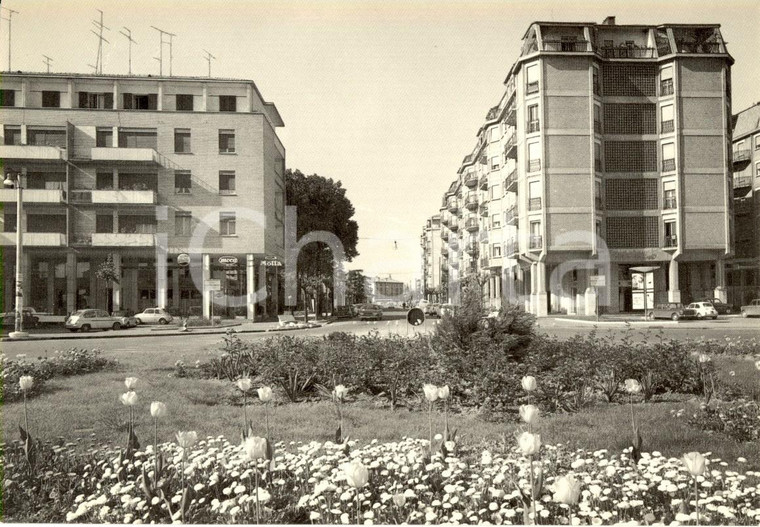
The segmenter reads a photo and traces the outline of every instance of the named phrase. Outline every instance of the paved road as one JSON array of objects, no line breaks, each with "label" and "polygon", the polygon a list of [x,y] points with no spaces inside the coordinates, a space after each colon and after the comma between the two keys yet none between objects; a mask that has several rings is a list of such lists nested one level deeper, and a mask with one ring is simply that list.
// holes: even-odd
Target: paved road
[{"label": "paved road", "polygon": [[[0,343],[3,352],[11,358],[21,353],[30,357],[43,356],[56,350],[78,346],[125,353],[150,349],[172,348],[185,351],[217,350],[223,336],[219,334],[191,333],[184,335],[153,337],[111,338],[94,338],[80,341],[75,338],[51,341],[7,342]],[[760,337],[760,319],[743,319],[739,317],[723,317],[716,321],[694,321],[674,323],[667,321],[660,323],[635,323],[631,325],[633,340],[640,341],[650,339],[661,330],[666,338],[684,339],[701,337],[719,339],[727,336],[747,338]],[[348,320],[336,322],[322,327],[285,333],[300,336],[322,336],[339,330],[359,334],[366,334],[374,330],[384,334],[413,335],[417,332],[430,333],[439,321],[434,319],[426,320],[424,325],[411,329],[406,323],[403,312],[387,312],[385,320],[377,322]],[[539,332],[565,339],[577,334],[589,334],[596,325],[559,318],[545,318],[538,321]],[[598,333],[603,336],[609,335],[622,336],[626,330],[625,325],[604,323],[598,327]],[[271,337],[283,333],[247,333],[239,335],[243,340],[254,340]]]}]

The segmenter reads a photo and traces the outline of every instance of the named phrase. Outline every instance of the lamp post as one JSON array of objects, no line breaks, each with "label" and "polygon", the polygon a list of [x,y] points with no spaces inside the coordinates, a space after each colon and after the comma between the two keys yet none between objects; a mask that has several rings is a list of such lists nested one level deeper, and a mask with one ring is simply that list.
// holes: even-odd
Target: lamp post
[{"label": "lamp post", "polygon": [[22,253],[23,233],[22,234],[23,214],[22,173],[15,174],[15,177],[8,173],[3,183],[5,187],[11,187],[15,186],[17,191],[16,240],[15,300],[15,330],[8,335],[12,339],[20,339],[28,337],[28,333],[23,331],[23,290]]}]

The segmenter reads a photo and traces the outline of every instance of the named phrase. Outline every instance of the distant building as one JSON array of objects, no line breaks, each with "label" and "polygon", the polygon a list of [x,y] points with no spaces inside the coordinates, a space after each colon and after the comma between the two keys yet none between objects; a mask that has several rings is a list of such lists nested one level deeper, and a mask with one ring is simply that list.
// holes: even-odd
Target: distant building
[{"label": "distant building", "polygon": [[432,302],[439,302],[446,296],[442,290],[441,272],[442,268],[441,261],[448,257],[448,247],[442,245],[440,215],[435,215],[427,220],[420,239],[420,243],[423,255],[422,262],[422,274],[421,289],[422,297]]},{"label": "distant building", "polygon": [[395,305],[400,306],[405,300],[406,287],[404,283],[394,279],[390,276],[386,277],[376,277],[373,281],[373,303],[386,306]]}]

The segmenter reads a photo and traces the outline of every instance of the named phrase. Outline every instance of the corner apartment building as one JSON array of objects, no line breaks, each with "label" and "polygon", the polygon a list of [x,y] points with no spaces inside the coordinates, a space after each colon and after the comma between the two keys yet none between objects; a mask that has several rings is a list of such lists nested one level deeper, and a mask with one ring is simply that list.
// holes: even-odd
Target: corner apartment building
[{"label": "corner apartment building", "polygon": [[446,288],[441,279],[441,259],[447,257],[447,245],[442,247],[440,215],[434,215],[427,220],[420,239],[420,243],[422,250],[422,272],[421,290],[423,297],[432,302],[440,302],[444,296],[442,291]]},{"label": "corner apartment building", "polygon": [[735,254],[728,266],[728,301],[735,305],[743,305],[760,296],[760,203],[759,199],[760,187],[760,102],[734,115],[733,121],[733,171],[735,234]]},{"label": "corner apartment building", "polygon": [[[284,124],[274,104],[264,100],[253,81],[210,78],[23,73],[3,73],[0,112],[3,136],[0,145],[4,174],[21,175],[23,194],[23,215],[17,218],[15,189],[0,190],[3,207],[1,243],[3,250],[4,310],[13,306],[15,229],[23,228],[23,289],[26,305],[62,315],[84,307],[139,310],[155,306],[170,308],[178,313],[210,315],[213,306],[214,314],[240,315],[252,318],[278,312],[280,287],[277,269],[284,257],[284,149],[275,130]],[[97,268],[110,256],[120,279],[118,283],[107,284],[96,277]]]},{"label": "corner apartment building", "polygon": [[404,282],[393,279],[390,275],[386,277],[375,277],[373,281],[372,290],[372,303],[384,306],[399,306],[408,299],[406,297],[407,289]]},{"label": "corner apartment building", "polygon": [[490,304],[520,301],[531,312],[540,316],[553,312],[592,314],[595,304],[594,276],[605,275],[599,301],[609,313],[641,310],[644,293],[634,290],[634,267],[653,267],[648,302],[687,301],[709,297],[726,298],[726,259],[732,256],[731,117],[730,58],[717,25],[617,25],[611,16],[601,24],[534,22],[523,36],[521,54],[505,78],[506,90],[498,105],[489,110],[473,151],[465,157],[455,179],[444,196],[441,225],[447,226],[450,248],[453,240],[461,250],[449,264],[449,274],[477,275]]}]

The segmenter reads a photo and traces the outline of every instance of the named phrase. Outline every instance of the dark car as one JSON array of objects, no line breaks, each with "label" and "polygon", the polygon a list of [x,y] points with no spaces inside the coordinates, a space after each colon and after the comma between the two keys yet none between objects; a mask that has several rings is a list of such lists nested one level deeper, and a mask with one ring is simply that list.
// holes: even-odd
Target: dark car
[{"label": "dark car", "polygon": [[697,318],[697,310],[686,308],[680,303],[663,303],[661,304],[656,304],[655,307],[647,312],[647,319],[651,320],[664,318],[676,321],[682,318]]},{"label": "dark car", "polygon": [[730,305],[725,303],[718,299],[706,299],[702,301],[712,305],[719,315],[730,314],[734,313],[736,310]]},{"label": "dark car", "polygon": [[381,320],[383,317],[383,311],[381,307],[377,305],[373,304],[361,304],[357,311],[357,315],[360,320],[369,320],[367,319]]},{"label": "dark car", "polygon": [[[39,317],[33,316],[31,310],[24,308],[22,312],[23,314],[23,319],[22,323],[24,328],[29,328],[36,327],[39,323]],[[2,326],[15,326],[15,312],[11,311],[2,314]]]}]

